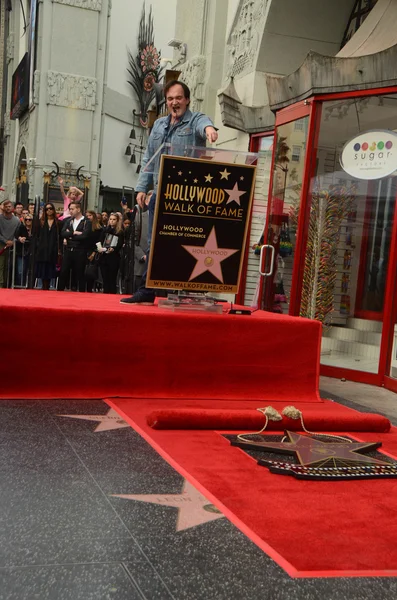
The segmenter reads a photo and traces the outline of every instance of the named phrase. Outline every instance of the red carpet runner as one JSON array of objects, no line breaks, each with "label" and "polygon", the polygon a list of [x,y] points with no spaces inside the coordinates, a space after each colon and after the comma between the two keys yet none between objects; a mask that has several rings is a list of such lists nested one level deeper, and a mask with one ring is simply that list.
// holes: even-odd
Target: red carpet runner
[{"label": "red carpet runner", "polygon": [[[126,396],[164,398],[197,398],[258,399],[262,403],[271,399],[319,402],[318,385],[321,326],[318,322],[260,312],[247,316],[203,314],[194,312],[184,313],[147,306],[120,305],[118,295],[108,295],[29,291],[0,290],[0,334],[4,344],[0,372],[1,398],[44,398],[63,397],[88,398]],[[23,356],[23,377],[10,376],[10,365],[20,364]]]},{"label": "red carpet runner", "polygon": [[[154,430],[146,423],[147,415],[161,408],[161,403],[154,400],[121,399],[107,402],[121,415],[174,467],[225,513],[227,517],[293,577],[358,576],[397,576],[397,521],[395,517],[397,509],[397,480],[374,480],[321,482],[299,481],[290,477],[271,474],[266,468],[260,466],[240,449],[231,446],[219,432],[204,430]],[[358,433],[353,436],[360,441],[382,441],[382,451],[397,457],[397,429],[393,427],[391,433]],[[318,405],[318,413],[335,411],[335,419],[350,418],[356,412],[331,402]],[[170,410],[176,408],[180,403],[170,401],[166,404]],[[196,402],[196,408],[208,408],[209,403]],[[294,403],[305,414],[305,405]],[[240,408],[247,408],[250,403],[244,402]],[[275,408],[281,409],[285,404],[275,404]],[[217,402],[217,408],[228,403]],[[315,406],[307,405],[312,412]]]}]

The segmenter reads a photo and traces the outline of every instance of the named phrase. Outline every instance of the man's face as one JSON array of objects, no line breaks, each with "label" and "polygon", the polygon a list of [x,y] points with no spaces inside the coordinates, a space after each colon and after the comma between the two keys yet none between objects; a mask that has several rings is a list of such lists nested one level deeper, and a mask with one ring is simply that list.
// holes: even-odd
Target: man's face
[{"label": "man's face", "polygon": [[168,90],[166,98],[167,106],[169,112],[174,118],[179,119],[182,117],[188,108],[190,100],[185,98],[184,91],[181,85],[176,84]]},{"label": "man's face", "polygon": [[109,218],[107,213],[106,212],[102,212],[102,219],[104,223],[107,223],[108,219]]},{"label": "man's face", "polygon": [[29,213],[30,212],[26,209],[23,209],[22,212],[23,217],[27,216]]},{"label": "man's face", "polygon": [[77,218],[80,216],[81,212],[80,207],[77,205],[74,204],[70,206],[69,211],[72,218]]},{"label": "man's face", "polygon": [[23,207],[23,205],[16,205],[15,208],[15,214],[19,217],[23,216],[22,215]]},{"label": "man's face", "polygon": [[34,215],[34,211],[35,207],[34,205],[29,205],[28,208],[28,212],[32,215]]},{"label": "man's face", "polygon": [[5,215],[9,215],[12,214],[13,210],[13,206],[11,202],[4,202],[3,205],[3,212]]}]

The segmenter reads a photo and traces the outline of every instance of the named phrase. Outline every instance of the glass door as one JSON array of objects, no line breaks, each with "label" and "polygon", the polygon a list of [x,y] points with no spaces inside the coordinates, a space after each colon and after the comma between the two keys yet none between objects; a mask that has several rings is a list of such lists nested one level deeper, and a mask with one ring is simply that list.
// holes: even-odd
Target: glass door
[{"label": "glass door", "polygon": [[395,174],[376,181],[355,178],[340,167],[340,155],[345,144],[355,136],[374,130],[382,130],[384,140],[379,138],[379,148],[387,143],[387,130],[397,130],[397,94],[390,95],[338,99],[322,103],[317,142],[315,172],[311,182],[305,224],[306,240],[304,258],[301,265],[303,277],[300,295],[300,315],[321,321],[323,325],[321,364],[330,367],[374,374],[380,373],[382,335],[389,335],[383,329],[386,282],[391,264],[389,260],[397,187]]},{"label": "glass door", "polygon": [[251,137],[249,150],[258,154],[258,158],[256,164],[256,173],[255,186],[249,231],[249,240],[247,244],[245,260],[243,269],[242,284],[236,299],[236,303],[258,308],[258,293],[260,288],[259,259],[264,237],[265,216],[268,203],[269,184],[271,175],[274,135],[273,131],[260,134],[257,134]]},{"label": "glass door", "polygon": [[260,308],[272,312],[288,314],[290,309],[291,293],[298,225],[305,168],[305,164],[309,125],[309,117],[311,106],[299,106],[296,111],[287,110],[286,115],[281,112],[277,118],[273,159],[272,180],[267,213],[267,220],[260,260],[262,280],[261,299]]}]

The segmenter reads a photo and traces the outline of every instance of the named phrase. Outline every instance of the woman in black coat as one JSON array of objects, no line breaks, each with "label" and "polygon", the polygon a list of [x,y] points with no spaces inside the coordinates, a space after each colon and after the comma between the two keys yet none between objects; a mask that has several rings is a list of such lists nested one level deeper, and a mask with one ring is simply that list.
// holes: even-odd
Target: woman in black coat
[{"label": "woman in black coat", "polygon": [[16,262],[17,265],[15,282],[18,287],[20,286],[24,287],[26,284],[27,274],[29,267],[30,253],[30,249],[32,237],[32,227],[33,217],[29,214],[25,216],[15,232],[16,244],[15,242]]},{"label": "woman in black coat", "polygon": [[124,233],[122,227],[122,217],[117,213],[111,213],[108,226],[103,230],[102,237],[102,244],[100,265],[103,281],[104,293],[113,294],[117,293],[117,277],[120,264],[120,254],[124,241]]},{"label": "woman in black coat", "polygon": [[55,206],[51,203],[46,203],[43,213],[40,219],[39,235],[37,252],[36,273],[36,278],[42,279],[42,290],[49,290],[50,286],[51,280],[58,278],[58,269],[60,265],[61,257],[61,248],[60,227],[56,213]]}]

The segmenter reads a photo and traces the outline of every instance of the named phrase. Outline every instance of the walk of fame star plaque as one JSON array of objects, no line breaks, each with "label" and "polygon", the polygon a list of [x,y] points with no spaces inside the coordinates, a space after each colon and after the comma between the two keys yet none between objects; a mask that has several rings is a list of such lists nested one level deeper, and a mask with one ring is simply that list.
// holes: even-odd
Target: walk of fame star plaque
[{"label": "walk of fame star plaque", "polygon": [[[397,478],[397,461],[376,451],[381,446],[381,442],[358,442],[353,440],[344,442],[330,437],[325,441],[312,436],[286,431],[287,441],[279,441],[280,436],[268,435],[255,435],[252,440],[243,441],[236,436],[227,436],[232,445],[243,449],[256,458],[265,452],[268,456],[258,459],[258,465],[265,466],[273,473],[293,476],[298,479],[321,480]],[[291,459],[287,461],[282,460],[277,455],[290,455]]]},{"label": "walk of fame star plaque", "polygon": [[239,286],[252,202],[255,176],[255,166],[244,164],[225,164],[211,160],[162,155],[161,160],[150,256],[148,268],[147,287],[183,290],[193,292],[206,291],[213,292],[236,293]]}]

